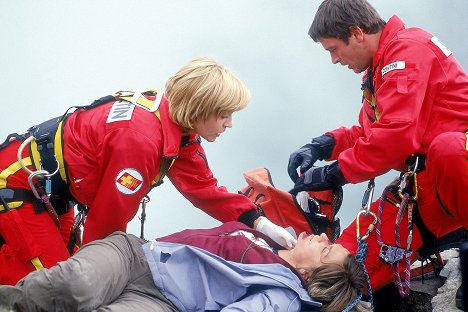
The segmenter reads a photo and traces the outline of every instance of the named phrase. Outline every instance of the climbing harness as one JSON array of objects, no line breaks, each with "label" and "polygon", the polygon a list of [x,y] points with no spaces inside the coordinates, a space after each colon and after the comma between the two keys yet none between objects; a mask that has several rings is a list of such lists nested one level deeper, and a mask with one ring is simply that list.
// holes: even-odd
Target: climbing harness
[{"label": "climbing harness", "polygon": [[[24,147],[33,141],[36,137],[30,136],[26,140],[22,142],[17,152],[18,162],[25,171],[29,173],[28,179],[28,183],[33,194],[35,198],[33,202],[33,205],[36,211],[42,211],[41,207],[43,206],[51,217],[54,222],[60,230],[60,223],[58,215],[51,202],[50,203],[50,199],[52,192],[52,185],[51,178],[58,173],[60,165],[59,166],[59,161],[55,158],[57,161],[57,166],[54,172],[50,173],[46,170],[43,170],[41,165],[40,169],[36,171],[33,171],[28,168],[23,161],[22,154]],[[43,186],[39,185],[42,184]]]},{"label": "climbing harness", "polygon": [[[69,191],[66,165],[63,156],[63,127],[68,117],[76,110],[88,110],[113,101],[123,101],[140,107],[152,113],[161,121],[159,105],[165,93],[154,90],[143,91],[139,90],[135,92],[130,91],[119,91],[114,94],[102,97],[85,106],[73,106],[67,109],[63,115],[29,128],[26,135],[20,136],[16,134],[9,135],[9,139],[14,137],[22,141],[17,152],[17,170],[23,169],[29,174],[28,181],[31,190],[11,189],[4,188],[0,190],[5,193],[5,201],[11,205],[5,208],[0,204],[0,212],[7,209],[20,207],[25,200],[32,202],[36,212],[46,210],[60,229],[59,216],[67,212],[75,206],[78,210],[71,229],[68,249],[71,255],[76,247],[81,245],[81,230],[89,208],[75,200]],[[151,188],[160,185],[171,166],[175,158],[163,158],[157,175],[151,183]],[[149,197],[145,196],[141,202],[142,207],[141,224],[141,237],[144,237],[144,224],[146,217],[146,205],[149,201]],[[181,143],[181,147],[200,142],[200,138],[192,139],[184,136]],[[29,147],[30,154],[28,157],[22,158],[24,149]],[[6,146],[10,142],[4,142],[1,147]]]},{"label": "climbing harness", "polygon": [[[380,247],[379,257],[385,262],[393,266],[396,280],[395,282],[398,288],[400,296],[404,298],[408,296],[410,291],[411,267],[411,257],[413,253],[411,249],[413,230],[413,211],[415,203],[418,197],[417,173],[410,169],[405,173],[401,175],[397,193],[401,200],[398,208],[397,217],[395,223],[395,229],[396,245],[393,246],[382,242],[381,233],[381,220],[383,209],[383,203],[388,199],[387,194],[394,185],[391,185],[384,189],[378,208],[377,225],[376,231],[377,241]],[[406,248],[401,246],[400,224],[406,210],[407,214],[408,224],[408,236],[406,242]],[[405,276],[403,280],[400,274],[399,265],[400,261],[404,261],[404,272]],[[416,163],[415,168],[418,168],[418,158],[416,158]]]},{"label": "climbing harness", "polygon": [[[29,174],[29,184],[34,195],[35,199],[33,202],[37,210],[43,204],[58,226],[58,215],[65,213],[75,205],[83,206],[76,201],[68,191],[67,178],[65,163],[63,157],[63,126],[70,113],[71,109],[79,109],[88,110],[109,102],[119,100],[129,102],[155,114],[158,119],[160,119],[158,108],[164,92],[159,92],[155,90],[143,91],[119,91],[114,95],[105,96],[86,106],[72,106],[61,116],[54,118],[28,129],[28,136],[24,139],[19,148],[17,154],[18,162],[23,170]],[[161,162],[161,168],[156,179],[151,183],[153,187],[161,184],[163,179],[173,160]],[[76,215],[75,219],[73,232],[76,232],[78,226],[83,224],[87,208],[82,210]],[[31,157],[31,163],[26,163],[22,157],[23,149],[30,145]],[[31,165],[39,170],[34,171],[27,167]],[[154,96],[154,100],[146,98],[145,96]],[[35,178],[37,182],[33,181]]]}]

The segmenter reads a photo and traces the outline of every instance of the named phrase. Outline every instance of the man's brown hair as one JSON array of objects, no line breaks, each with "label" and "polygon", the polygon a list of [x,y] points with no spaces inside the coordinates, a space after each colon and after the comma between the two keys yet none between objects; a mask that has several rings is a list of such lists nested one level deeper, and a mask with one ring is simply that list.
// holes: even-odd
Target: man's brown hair
[{"label": "man's brown hair", "polygon": [[320,4],[308,33],[315,42],[318,42],[320,38],[336,38],[342,40],[347,44],[350,36],[350,27],[359,27],[367,34],[374,34],[382,30],[386,23],[380,16],[374,7],[373,8],[367,0],[325,0]]}]

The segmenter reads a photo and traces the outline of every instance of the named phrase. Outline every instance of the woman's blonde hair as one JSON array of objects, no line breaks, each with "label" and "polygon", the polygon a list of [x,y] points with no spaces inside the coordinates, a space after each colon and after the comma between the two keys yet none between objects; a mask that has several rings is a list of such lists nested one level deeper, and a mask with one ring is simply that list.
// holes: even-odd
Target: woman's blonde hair
[{"label": "woman's blonde hair", "polygon": [[[308,285],[308,292],[310,296],[323,304],[321,311],[330,312],[342,311],[359,296],[360,293],[367,288],[367,279],[362,268],[353,255],[349,254],[346,258],[343,265],[333,264],[326,264],[312,270],[310,279]],[[366,306],[363,302],[359,302],[351,311],[362,312],[372,311],[372,308]]]},{"label": "woman's blonde hair", "polygon": [[169,110],[170,116],[184,131],[193,130],[194,121],[202,120],[206,120],[213,115],[217,117],[224,113],[232,113],[240,110],[246,107],[250,100],[250,93],[244,83],[223,67],[210,58],[200,57],[192,60],[167,81],[165,88],[166,97],[169,102]]}]

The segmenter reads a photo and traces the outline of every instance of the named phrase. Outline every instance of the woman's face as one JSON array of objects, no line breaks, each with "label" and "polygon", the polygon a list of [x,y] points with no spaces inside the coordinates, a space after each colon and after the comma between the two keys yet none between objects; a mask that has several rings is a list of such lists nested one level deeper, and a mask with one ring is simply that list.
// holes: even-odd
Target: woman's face
[{"label": "woman's face", "polygon": [[194,132],[200,135],[204,139],[209,142],[213,142],[218,137],[228,128],[232,128],[232,112],[230,113],[223,113],[219,116],[211,116],[206,120],[199,120],[194,123]]},{"label": "woman's face", "polygon": [[336,264],[343,265],[346,257],[350,252],[340,244],[335,244],[331,243],[327,236],[323,233],[319,235],[308,235],[305,233],[301,233],[298,238],[297,243],[294,249],[294,257],[297,263],[298,267],[314,269],[324,264]]}]

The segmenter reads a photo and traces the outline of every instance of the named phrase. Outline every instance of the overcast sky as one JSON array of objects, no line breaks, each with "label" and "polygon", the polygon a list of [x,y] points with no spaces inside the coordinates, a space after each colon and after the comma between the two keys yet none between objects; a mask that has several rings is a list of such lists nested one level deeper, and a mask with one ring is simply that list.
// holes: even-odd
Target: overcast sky
[{"label": "overcast sky", "polygon": [[[23,133],[31,126],[61,114],[70,106],[87,104],[100,97],[121,90],[156,88],[163,89],[166,80],[190,59],[200,56],[210,56],[225,65],[245,82],[252,94],[251,104],[244,110],[234,115],[233,126],[213,143],[203,143],[211,169],[221,184],[234,193],[246,185],[241,173],[259,167],[270,169],[275,186],[286,191],[293,187],[286,170],[290,153],[311,139],[339,126],[350,126],[356,123],[361,100],[360,77],[345,67],[331,64],[328,54],[308,37],[307,32],[320,1],[238,0],[144,0],[134,1],[112,0],[10,1],[0,0],[0,47],[1,141],[11,132]],[[410,26],[421,27],[438,36],[454,54],[464,68],[468,69],[468,41],[466,37],[468,5],[467,0],[376,0],[371,2],[386,20],[396,13]],[[151,201],[147,208],[146,238],[163,235],[185,228],[214,226],[220,223],[194,207],[180,195],[166,178],[166,183],[150,192]],[[361,206],[361,197],[367,186],[363,184],[345,186],[344,202],[339,215],[343,228],[354,219]],[[378,179],[376,197],[396,173],[392,172]],[[139,220],[134,218],[127,231],[139,235]]]}]

